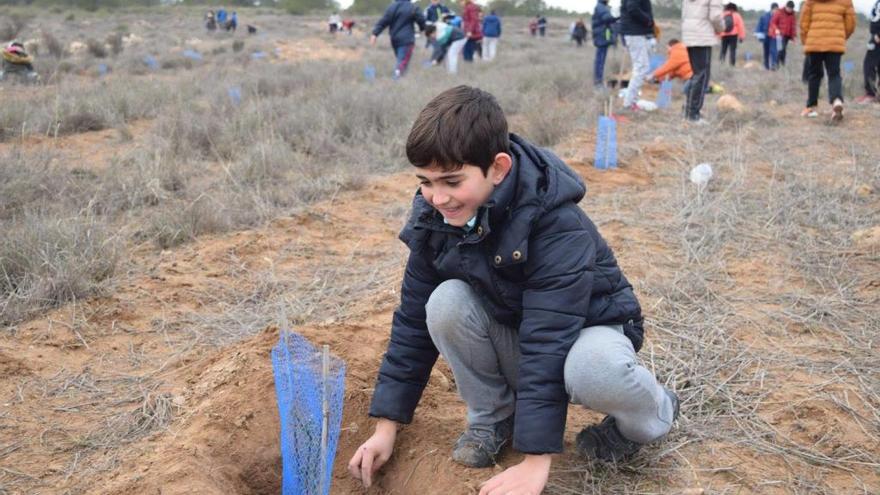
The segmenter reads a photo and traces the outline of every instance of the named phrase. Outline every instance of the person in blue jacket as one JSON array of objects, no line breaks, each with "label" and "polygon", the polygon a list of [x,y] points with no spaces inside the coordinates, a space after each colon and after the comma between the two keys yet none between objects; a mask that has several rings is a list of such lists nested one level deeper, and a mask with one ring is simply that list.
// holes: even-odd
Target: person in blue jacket
[{"label": "person in blue jacket", "polygon": [[631,457],[642,445],[667,435],[678,414],[679,402],[635,357],[645,338],[639,302],[606,241],[580,205],[586,190],[582,178],[552,153],[508,131],[507,120],[495,97],[477,88],[459,85],[436,96],[419,114],[406,141],[406,153],[420,185],[412,204],[411,215],[399,236],[410,250],[402,282],[401,301],[392,318],[390,340],[377,377],[369,414],[378,419],[373,435],[360,446],[347,465],[351,474],[369,486],[377,470],[392,456],[399,424],[410,423],[438,356],[442,355],[451,367],[460,394],[467,406],[467,427],[453,447],[452,459],[469,467],[492,467],[503,446],[511,443],[525,458],[482,484],[481,494],[539,494],[547,482],[553,453],[562,452],[568,403],[576,403],[607,414],[601,423],[584,428],[575,440],[581,456],[615,463]]},{"label": "person in blue jacket", "polygon": [[450,12],[449,8],[444,5],[438,0],[431,0],[430,5],[425,9],[424,16],[427,23],[432,24],[436,23],[442,20],[444,15]]},{"label": "person in blue jacket", "polygon": [[775,69],[776,49],[776,41],[773,37],[769,36],[769,32],[770,22],[773,15],[779,8],[778,3],[773,2],[769,11],[763,14],[760,18],[754,32],[757,39],[762,43],[763,51],[763,64],[766,70],[771,70]]},{"label": "person in blue jacket", "polygon": [[596,48],[596,53],[593,70],[594,78],[594,85],[598,87],[604,86],[604,68],[606,62],[608,47],[616,44],[616,33],[614,26],[618,19],[613,16],[608,5],[608,0],[598,0],[592,16],[591,24],[593,43]]},{"label": "person in blue jacket", "polygon": [[375,45],[379,36],[387,26],[391,40],[391,45],[396,57],[396,63],[393,75],[395,79],[404,75],[412,56],[415,42],[415,34],[414,25],[418,25],[421,31],[424,31],[426,24],[425,19],[418,7],[409,0],[394,0],[387,8],[382,17],[374,26],[370,40],[371,45]]},{"label": "person in blue jacket", "polygon": [[502,32],[502,26],[501,21],[495,10],[491,10],[489,15],[485,16],[482,24],[483,36],[483,40],[481,57],[483,61],[492,61],[496,56],[498,42]]}]

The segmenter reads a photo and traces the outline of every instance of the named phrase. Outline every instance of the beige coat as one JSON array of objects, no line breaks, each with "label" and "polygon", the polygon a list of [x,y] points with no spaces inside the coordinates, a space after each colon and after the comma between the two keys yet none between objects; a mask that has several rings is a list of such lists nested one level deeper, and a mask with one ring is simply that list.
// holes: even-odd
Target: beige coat
[{"label": "beige coat", "polygon": [[722,32],[724,27],[722,18],[723,8],[721,0],[682,0],[682,40],[687,47],[712,46],[719,44],[716,34]]}]

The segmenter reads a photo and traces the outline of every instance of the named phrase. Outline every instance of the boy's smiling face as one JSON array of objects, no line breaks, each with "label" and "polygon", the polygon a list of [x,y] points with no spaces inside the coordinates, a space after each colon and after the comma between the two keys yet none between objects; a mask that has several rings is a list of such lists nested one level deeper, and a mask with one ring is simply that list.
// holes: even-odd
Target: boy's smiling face
[{"label": "boy's smiling face", "polygon": [[423,196],[432,206],[440,212],[448,224],[458,227],[464,227],[469,220],[475,216],[479,208],[488,201],[495,187],[502,182],[509,172],[512,165],[512,158],[506,153],[498,153],[485,175],[479,166],[467,164],[456,170],[445,170],[437,165],[417,169],[416,175],[420,182],[420,189]]}]

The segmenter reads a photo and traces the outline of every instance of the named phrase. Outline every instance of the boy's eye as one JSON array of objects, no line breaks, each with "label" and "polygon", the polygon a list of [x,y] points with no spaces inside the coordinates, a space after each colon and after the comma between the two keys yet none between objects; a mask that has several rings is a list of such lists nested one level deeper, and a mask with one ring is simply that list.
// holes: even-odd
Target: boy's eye
[{"label": "boy's eye", "polygon": [[419,181],[419,184],[422,186],[430,186],[430,182],[428,181]]},{"label": "boy's eye", "polygon": [[447,181],[447,185],[451,187],[456,187],[462,182],[460,181]]}]

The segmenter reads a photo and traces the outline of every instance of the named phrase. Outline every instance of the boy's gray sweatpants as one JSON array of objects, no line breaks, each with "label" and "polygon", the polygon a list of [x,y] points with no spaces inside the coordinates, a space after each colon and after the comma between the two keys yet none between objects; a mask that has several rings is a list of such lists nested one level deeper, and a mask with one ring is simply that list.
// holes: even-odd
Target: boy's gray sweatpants
[{"label": "boy's gray sweatpants", "polygon": [[[470,426],[489,426],[514,414],[519,355],[518,331],[497,322],[488,312],[469,284],[460,280],[449,280],[440,284],[431,295],[426,307],[428,330],[435,345],[452,368],[458,389],[468,408],[468,422]],[[639,364],[630,340],[624,336],[622,325],[584,327],[569,353],[564,366],[564,381],[571,402],[613,416],[621,433],[633,442],[646,443],[662,438],[671,428],[673,407],[670,399],[650,371]]]}]

